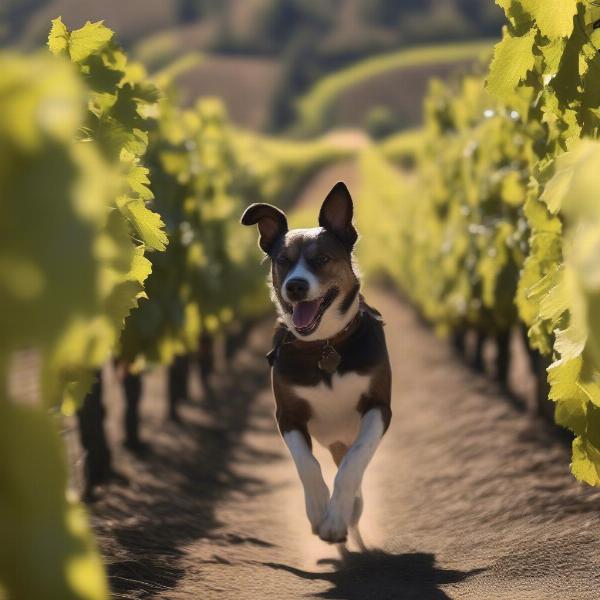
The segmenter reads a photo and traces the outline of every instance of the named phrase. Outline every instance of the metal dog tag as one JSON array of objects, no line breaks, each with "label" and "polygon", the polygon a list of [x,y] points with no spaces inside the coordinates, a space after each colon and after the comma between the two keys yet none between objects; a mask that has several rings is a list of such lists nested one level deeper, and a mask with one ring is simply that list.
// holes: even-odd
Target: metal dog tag
[{"label": "metal dog tag", "polygon": [[324,347],[321,358],[318,363],[318,367],[323,371],[331,375],[336,372],[341,362],[341,355],[330,345],[328,344]]}]

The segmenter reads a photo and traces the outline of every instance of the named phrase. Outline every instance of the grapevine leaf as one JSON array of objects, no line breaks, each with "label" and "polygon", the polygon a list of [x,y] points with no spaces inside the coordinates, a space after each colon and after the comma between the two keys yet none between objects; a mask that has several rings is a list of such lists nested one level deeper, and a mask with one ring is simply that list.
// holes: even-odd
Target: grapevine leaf
[{"label": "grapevine leaf", "polygon": [[579,381],[578,385],[581,390],[585,395],[595,406],[600,408],[600,386],[597,380],[597,374],[594,380]]},{"label": "grapevine leaf", "polygon": [[576,479],[593,486],[600,486],[600,451],[583,436],[579,436],[573,442],[572,450],[573,454],[572,459],[571,470]]},{"label": "grapevine leaf", "polygon": [[569,168],[560,169],[547,184],[540,200],[545,203],[552,214],[557,214],[562,206],[563,200],[567,193],[571,184],[573,177],[573,169]]},{"label": "grapevine leaf", "polygon": [[582,369],[583,362],[580,356],[572,360],[562,360],[554,362],[548,369],[548,381],[551,387],[549,398],[555,401],[568,400],[574,398],[582,398],[581,390],[578,386],[578,383]]},{"label": "grapevine leaf", "polygon": [[579,356],[582,354],[586,344],[587,338],[587,333],[582,327],[572,323],[567,329],[557,331],[556,334],[555,349],[560,355],[562,359],[570,360]]},{"label": "grapevine leaf", "polygon": [[520,0],[496,0],[496,2],[504,11],[507,17],[515,28],[519,30],[523,27],[529,27],[531,24],[531,16],[526,12],[524,10]]},{"label": "grapevine leaf", "polygon": [[130,221],[139,234],[141,239],[147,247],[155,250],[164,251],[169,240],[163,230],[164,224],[159,214],[156,213],[147,208],[143,200],[132,200],[122,197],[119,201],[120,208]]},{"label": "grapevine leaf", "polygon": [[148,169],[139,165],[134,165],[127,175],[127,182],[133,191],[139,195],[143,200],[147,201],[152,200],[154,196],[149,187],[150,181],[148,176],[150,172]]},{"label": "grapevine leaf", "polygon": [[570,36],[573,30],[574,24],[574,17],[577,13],[577,8],[580,0],[521,0],[522,5],[525,10],[531,14],[543,35],[548,38],[565,38]]},{"label": "grapevine leaf", "polygon": [[565,48],[565,40],[562,38],[555,38],[549,40],[541,45],[540,46],[540,50],[544,58],[544,74],[548,77],[553,77],[558,72]]},{"label": "grapevine leaf", "polygon": [[0,534],[3,540],[11,540],[0,547],[0,578],[3,587],[11,598],[85,598],[89,600],[104,600],[109,597],[101,559],[97,553],[84,510],[80,505],[68,501],[65,492],[67,481],[63,444],[48,413],[12,403],[0,396],[0,455],[4,458],[0,463]]},{"label": "grapevine leaf", "polygon": [[56,55],[63,53],[68,49],[70,36],[66,27],[62,21],[61,17],[52,20],[52,27],[48,37],[48,46],[51,52]]},{"label": "grapevine leaf", "polygon": [[512,170],[502,181],[502,190],[501,192],[503,201],[512,206],[520,206],[523,202],[525,194],[520,174]]},{"label": "grapevine leaf", "polygon": [[502,41],[496,45],[487,83],[490,93],[500,99],[509,99],[521,81],[525,79],[527,74],[535,65],[535,59],[533,49],[536,33],[535,28],[522,36],[514,37],[505,29]]},{"label": "grapevine leaf", "polygon": [[69,53],[72,60],[76,62],[83,62],[91,55],[101,50],[113,38],[113,32],[103,25],[102,21],[92,23],[88,21],[82,28],[72,31],[70,35],[69,46]]},{"label": "grapevine leaf", "polygon": [[570,288],[566,277],[564,271],[560,271],[554,280],[554,284],[548,292],[540,299],[540,317],[553,323],[557,323],[561,317],[570,307]]},{"label": "grapevine leaf", "polygon": [[587,402],[579,396],[574,397],[566,398],[556,402],[555,413],[555,420],[557,424],[570,430],[578,436],[585,432],[587,421]]},{"label": "grapevine leaf", "polygon": [[571,35],[566,42],[564,51],[558,72],[550,84],[555,93],[560,105],[563,109],[572,108],[572,102],[578,96],[581,82],[580,75],[581,51],[583,45],[587,43],[587,39],[585,31],[580,27],[576,27]]}]

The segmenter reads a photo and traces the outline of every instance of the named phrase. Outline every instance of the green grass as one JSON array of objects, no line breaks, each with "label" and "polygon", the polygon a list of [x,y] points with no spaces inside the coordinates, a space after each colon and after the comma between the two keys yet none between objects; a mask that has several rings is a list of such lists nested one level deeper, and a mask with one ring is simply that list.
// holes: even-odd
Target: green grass
[{"label": "green grass", "polygon": [[490,40],[432,46],[425,46],[403,50],[366,59],[326,77],[319,81],[310,92],[299,100],[297,106],[299,119],[296,132],[303,135],[314,135],[326,129],[332,118],[337,99],[358,84],[377,76],[391,71],[422,66],[458,63],[470,59],[475,60],[491,51],[494,42]]}]

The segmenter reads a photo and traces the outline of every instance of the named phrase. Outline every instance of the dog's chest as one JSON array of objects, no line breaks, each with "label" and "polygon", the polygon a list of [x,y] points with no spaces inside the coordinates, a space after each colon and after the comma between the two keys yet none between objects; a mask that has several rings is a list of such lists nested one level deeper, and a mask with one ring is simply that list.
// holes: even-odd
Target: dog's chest
[{"label": "dog's chest", "polygon": [[361,416],[357,409],[361,396],[369,390],[371,376],[351,372],[341,375],[336,373],[332,376],[331,387],[323,382],[315,386],[293,386],[294,393],[309,404],[311,411],[311,417],[308,423],[309,433],[322,445],[327,447],[336,442],[341,442],[348,446],[352,445],[358,434],[361,420]]}]

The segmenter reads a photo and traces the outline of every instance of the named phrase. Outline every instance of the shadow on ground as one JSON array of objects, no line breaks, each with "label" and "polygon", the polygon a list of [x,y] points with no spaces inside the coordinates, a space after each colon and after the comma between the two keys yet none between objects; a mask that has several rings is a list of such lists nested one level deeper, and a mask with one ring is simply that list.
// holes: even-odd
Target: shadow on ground
[{"label": "shadow on ground", "polygon": [[259,459],[263,462],[278,460],[280,454],[267,452],[255,457],[256,450],[244,447],[242,439],[248,423],[251,406],[259,391],[267,385],[264,353],[261,348],[254,350],[244,349],[242,361],[237,356],[233,367],[216,387],[220,391],[210,408],[196,404],[184,405],[182,424],[166,423],[162,417],[166,402],[159,398],[147,399],[158,406],[152,408],[152,418],[143,435],[150,448],[143,457],[136,457],[124,452],[117,454],[117,468],[126,472],[129,481],[115,483],[106,487],[102,497],[91,509],[94,526],[107,567],[114,599],[158,598],[175,587],[186,572],[184,557],[186,547],[194,541],[204,539],[225,547],[242,544],[265,547],[272,544],[259,538],[236,535],[222,531],[214,510],[219,501],[232,490],[250,496],[263,492],[266,484],[258,479],[242,476],[231,467],[234,461],[246,458]]},{"label": "shadow on ground", "polygon": [[323,572],[308,571],[279,563],[261,563],[275,570],[283,570],[305,580],[329,582],[332,587],[314,597],[339,600],[363,600],[369,598],[403,600],[450,600],[450,596],[440,589],[440,585],[460,582],[483,571],[479,569],[466,572],[442,569],[436,566],[434,555],[425,553],[394,554],[379,550],[372,550],[364,552],[351,552],[343,550],[339,559],[322,559],[317,564],[332,567],[333,571]]}]

